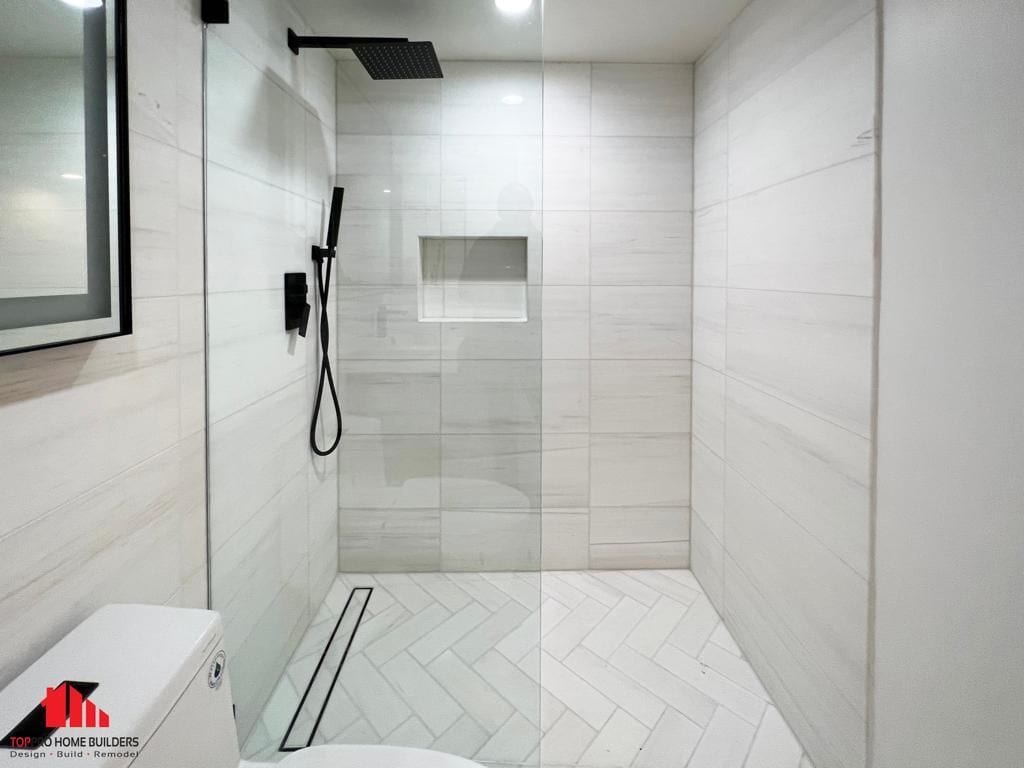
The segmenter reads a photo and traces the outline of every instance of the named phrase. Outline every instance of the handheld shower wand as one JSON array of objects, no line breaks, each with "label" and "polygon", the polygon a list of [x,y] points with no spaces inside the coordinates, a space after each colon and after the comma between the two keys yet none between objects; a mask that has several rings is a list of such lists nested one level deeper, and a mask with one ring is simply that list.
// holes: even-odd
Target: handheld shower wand
[{"label": "handheld shower wand", "polygon": [[[310,444],[314,453],[320,456],[330,455],[339,445],[342,433],[342,412],[330,362],[329,338],[330,328],[328,306],[331,281],[331,261],[335,258],[336,254],[344,192],[343,187],[334,187],[328,225],[327,240],[325,247],[312,246],[312,260],[316,265],[317,291],[320,307],[320,329],[321,365],[310,430]],[[316,437],[316,431],[319,420],[325,382],[329,387],[335,412],[337,425],[337,433],[331,445],[324,450],[319,447]]]}]

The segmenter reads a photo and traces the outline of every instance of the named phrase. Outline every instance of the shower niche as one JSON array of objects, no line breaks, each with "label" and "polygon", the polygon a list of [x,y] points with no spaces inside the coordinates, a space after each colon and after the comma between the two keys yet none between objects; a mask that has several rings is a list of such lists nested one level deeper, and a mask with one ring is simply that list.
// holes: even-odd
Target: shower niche
[{"label": "shower niche", "polygon": [[522,323],[528,321],[529,311],[527,292],[527,252],[528,238],[524,236],[505,236],[455,237],[421,236],[420,241],[419,316],[420,322],[495,322]]}]

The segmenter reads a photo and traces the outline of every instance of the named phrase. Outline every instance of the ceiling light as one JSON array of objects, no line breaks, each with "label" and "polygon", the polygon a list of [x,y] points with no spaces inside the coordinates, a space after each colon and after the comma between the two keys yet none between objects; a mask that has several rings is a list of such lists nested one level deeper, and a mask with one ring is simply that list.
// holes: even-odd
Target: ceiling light
[{"label": "ceiling light", "polygon": [[501,100],[503,104],[510,105],[517,105],[522,104],[524,100],[523,97],[517,94],[509,94],[504,96]]},{"label": "ceiling light", "polygon": [[391,193],[391,189],[384,189],[382,190],[383,194],[389,194]]},{"label": "ceiling light", "polygon": [[61,179],[72,180],[81,180],[85,177],[81,174],[68,172],[61,174]]},{"label": "ceiling light", "polygon": [[67,5],[79,9],[95,9],[103,6],[103,0],[61,0]]},{"label": "ceiling light", "polygon": [[524,12],[531,7],[533,0],[495,0],[495,4],[498,9],[504,13],[509,14],[519,14]]}]

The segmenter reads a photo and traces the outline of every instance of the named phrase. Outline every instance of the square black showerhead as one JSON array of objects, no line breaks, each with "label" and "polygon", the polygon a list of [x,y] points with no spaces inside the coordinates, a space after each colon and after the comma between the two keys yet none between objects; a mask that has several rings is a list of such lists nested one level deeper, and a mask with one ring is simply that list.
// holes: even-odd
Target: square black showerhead
[{"label": "square black showerhead", "polygon": [[350,47],[373,80],[411,79],[442,78],[443,74],[432,43],[428,41],[420,42],[380,43],[357,44]]}]

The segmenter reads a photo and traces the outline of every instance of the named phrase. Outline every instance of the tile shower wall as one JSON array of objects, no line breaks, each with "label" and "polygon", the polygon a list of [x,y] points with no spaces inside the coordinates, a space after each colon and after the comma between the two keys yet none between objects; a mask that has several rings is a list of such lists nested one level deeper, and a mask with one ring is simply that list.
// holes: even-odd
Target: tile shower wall
[{"label": "tile shower wall", "polygon": [[[233,4],[231,25],[211,27],[208,32],[208,267],[210,527],[212,602],[224,617],[239,730],[243,738],[249,731],[337,571],[336,457],[315,460],[307,441],[317,373],[317,337],[313,317],[306,339],[283,330],[282,283],[284,272],[307,272],[312,303],[314,281],[309,249],[321,236],[334,165],[334,61],[325,51],[305,51],[296,58],[282,42],[285,28],[306,28],[291,4],[267,1]],[[328,412],[328,440],[334,436]]]},{"label": "tile shower wall", "polygon": [[[688,565],[692,69],[686,66],[445,62],[442,82],[373,83],[354,61],[338,66],[338,182],[347,188],[340,263],[339,362],[347,423],[340,470],[340,562],[342,570],[490,570],[538,567],[540,524],[544,535],[543,568],[681,567]],[[527,235],[529,323],[418,323],[419,235]]]},{"label": "tile shower wall", "polygon": [[693,568],[816,764],[847,767],[864,766],[868,595],[870,449],[872,397],[875,168],[875,3],[864,0],[754,0],[696,65],[694,253]]},{"label": "tile shower wall", "polygon": [[110,602],[164,603],[189,607],[206,606],[204,433],[201,70],[202,32],[196,4],[188,0],[131,0],[128,7],[129,105],[134,333],[129,336],[0,358],[0,421],[4,424],[0,452],[0,609],[8,619],[0,643],[0,688],[96,608]]}]

